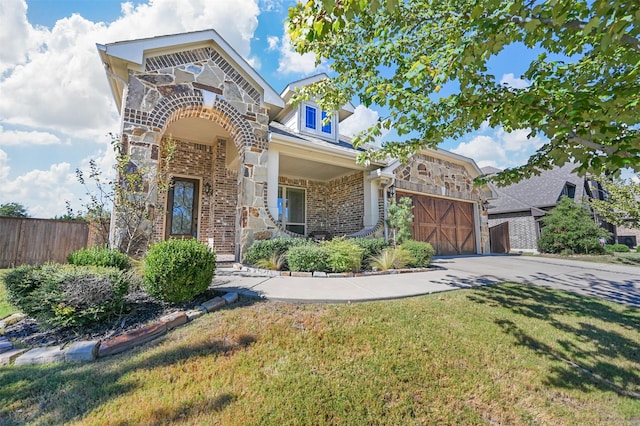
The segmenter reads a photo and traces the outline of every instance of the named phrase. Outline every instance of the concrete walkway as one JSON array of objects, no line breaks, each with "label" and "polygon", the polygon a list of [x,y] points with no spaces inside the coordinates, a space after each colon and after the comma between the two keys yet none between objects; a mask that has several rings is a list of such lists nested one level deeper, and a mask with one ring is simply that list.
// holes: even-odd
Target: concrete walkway
[{"label": "concrete walkway", "polygon": [[334,302],[340,303],[400,298],[508,281],[545,286],[568,291],[588,296],[599,297],[619,303],[640,307],[640,267],[604,264],[533,256],[517,256],[496,255],[484,256],[444,257],[434,259],[433,264],[436,268],[428,272],[346,278],[261,277],[221,270],[214,281],[214,286],[221,290],[235,291],[274,300],[294,302],[321,303]]}]

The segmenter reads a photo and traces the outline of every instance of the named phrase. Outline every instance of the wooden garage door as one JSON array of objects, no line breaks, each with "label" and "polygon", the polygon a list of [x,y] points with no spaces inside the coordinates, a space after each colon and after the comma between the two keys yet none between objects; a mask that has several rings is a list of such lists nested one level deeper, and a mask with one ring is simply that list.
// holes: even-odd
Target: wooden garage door
[{"label": "wooden garage door", "polygon": [[472,203],[468,203],[419,195],[398,193],[398,198],[405,196],[412,198],[414,207],[414,219],[412,231],[413,237],[416,240],[429,242],[435,248],[438,255],[476,254],[474,216]]}]

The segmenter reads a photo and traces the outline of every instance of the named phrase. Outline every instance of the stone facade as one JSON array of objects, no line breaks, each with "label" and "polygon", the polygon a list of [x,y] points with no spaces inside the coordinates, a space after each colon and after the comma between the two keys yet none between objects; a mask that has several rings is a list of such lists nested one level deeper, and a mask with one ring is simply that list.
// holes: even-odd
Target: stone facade
[{"label": "stone facade", "polygon": [[512,213],[507,213],[492,215],[489,221],[489,228],[505,222],[509,222],[509,235],[511,250],[516,251],[520,250],[527,251],[538,251],[539,226],[534,217],[528,212],[516,212]]},{"label": "stone facade", "polygon": [[473,177],[465,167],[459,164],[422,153],[415,153],[406,164],[398,167],[395,171],[395,187],[399,190],[454,199],[471,201],[478,204],[482,209],[478,219],[480,224],[479,235],[481,253],[490,253],[490,246],[489,227],[487,217],[487,213],[484,209],[481,191],[474,186]]},{"label": "stone facade", "polygon": [[[264,229],[264,224],[270,222],[262,201],[262,193],[266,183],[266,154],[269,116],[258,89],[245,79],[214,48],[204,48],[147,58],[144,72],[130,72],[123,114],[123,139],[137,166],[158,167],[160,143],[169,125],[185,118],[195,118],[212,121],[224,129],[228,135],[227,143],[233,143],[238,151],[240,166],[239,173],[225,169],[223,150],[219,141],[214,147],[195,143],[180,143],[172,168],[174,173],[200,178],[203,185],[208,182],[212,184],[215,198],[224,200],[221,204],[211,203],[206,196],[201,201],[200,231],[198,238],[203,241],[212,242],[221,254],[236,255],[244,242],[253,240],[254,229]],[[161,238],[164,218],[156,220],[155,238]],[[247,217],[257,215],[260,219],[258,224],[250,224]],[[239,225],[243,226],[239,240],[235,228]],[[243,223],[238,223],[237,216],[244,218]],[[164,199],[157,199],[157,204],[162,205]],[[212,102],[205,106],[205,98]]]},{"label": "stone facade", "polygon": [[396,180],[395,186],[399,189],[433,195],[473,201],[480,201],[480,195],[478,189],[474,187],[472,177],[464,166],[427,155],[423,154],[415,154],[406,164],[397,168],[395,172]]}]

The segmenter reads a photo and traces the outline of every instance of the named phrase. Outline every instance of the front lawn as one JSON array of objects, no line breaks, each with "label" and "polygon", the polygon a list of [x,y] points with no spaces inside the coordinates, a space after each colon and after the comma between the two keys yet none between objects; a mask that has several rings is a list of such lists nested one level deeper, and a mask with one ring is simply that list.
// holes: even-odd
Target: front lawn
[{"label": "front lawn", "polygon": [[573,255],[567,256],[555,255],[541,254],[541,256],[547,256],[571,260],[577,260],[601,263],[618,264],[634,266],[640,266],[640,253],[636,252],[627,252],[625,253],[615,253],[599,255]]},{"label": "front lawn", "polygon": [[223,424],[227,425],[344,424],[505,424],[514,425],[547,424],[590,424],[631,425],[640,423],[640,310],[544,288],[512,284],[504,284],[393,301],[335,305],[297,305],[273,302],[245,302],[205,316],[141,348],[92,363],[13,367],[0,367],[0,424]]},{"label": "front lawn", "polygon": [[18,310],[16,309],[7,302],[6,296],[6,291],[3,280],[4,275],[10,270],[8,269],[0,269],[0,320],[12,314],[17,312]]}]

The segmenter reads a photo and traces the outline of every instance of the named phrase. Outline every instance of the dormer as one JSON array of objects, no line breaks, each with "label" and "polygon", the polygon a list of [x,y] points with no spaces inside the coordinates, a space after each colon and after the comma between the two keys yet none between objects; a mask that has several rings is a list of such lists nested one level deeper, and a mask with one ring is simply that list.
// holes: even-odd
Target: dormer
[{"label": "dormer", "polygon": [[339,111],[328,112],[322,110],[316,102],[312,101],[301,102],[297,105],[291,105],[290,101],[295,93],[302,87],[307,86],[323,79],[329,78],[324,73],[299,80],[288,85],[281,94],[282,99],[287,103],[285,107],[275,119],[296,133],[318,138],[334,143],[338,142],[339,132],[339,123],[354,113],[355,107],[350,103],[341,107]]}]

